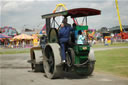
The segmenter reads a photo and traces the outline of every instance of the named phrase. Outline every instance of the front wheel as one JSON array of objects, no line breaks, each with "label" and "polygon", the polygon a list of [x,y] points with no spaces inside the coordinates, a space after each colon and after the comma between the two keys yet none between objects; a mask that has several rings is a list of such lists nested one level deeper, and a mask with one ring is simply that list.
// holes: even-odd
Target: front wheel
[{"label": "front wheel", "polygon": [[74,64],[75,60],[75,54],[73,49],[72,48],[68,48],[68,51],[66,53],[66,59],[68,67],[70,67]]},{"label": "front wheel", "polygon": [[87,72],[87,76],[89,76],[93,73],[95,64],[95,63],[96,62],[90,61],[88,65]]},{"label": "front wheel", "polygon": [[82,68],[82,70],[86,70],[82,72],[78,72],[78,75],[83,76],[89,76],[93,73],[94,69],[95,62],[90,61],[87,66],[86,68]]}]

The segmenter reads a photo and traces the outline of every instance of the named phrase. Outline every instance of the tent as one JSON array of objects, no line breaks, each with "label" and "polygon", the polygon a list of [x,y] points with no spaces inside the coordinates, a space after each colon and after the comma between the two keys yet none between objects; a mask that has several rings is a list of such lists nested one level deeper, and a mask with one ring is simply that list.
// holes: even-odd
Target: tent
[{"label": "tent", "polygon": [[5,35],[1,33],[0,34],[0,44],[4,43],[2,44],[6,46],[7,46],[7,45],[9,42],[8,38],[12,38],[9,36]]},{"label": "tent", "polygon": [[26,34],[23,34],[13,37],[14,40],[24,40],[22,39],[26,40],[30,40],[35,38],[31,36]]},{"label": "tent", "polygon": [[0,33],[0,38],[11,38],[11,37]]},{"label": "tent", "polygon": [[38,39],[39,34],[32,34],[32,36],[34,39]]},{"label": "tent", "polygon": [[31,43],[34,38],[35,37],[25,34],[21,34],[19,35],[18,35],[14,37],[13,38],[12,42],[14,42],[14,46],[19,47],[24,47],[22,48],[31,47]]},{"label": "tent", "polygon": [[6,38],[6,37],[0,34],[0,38]]}]

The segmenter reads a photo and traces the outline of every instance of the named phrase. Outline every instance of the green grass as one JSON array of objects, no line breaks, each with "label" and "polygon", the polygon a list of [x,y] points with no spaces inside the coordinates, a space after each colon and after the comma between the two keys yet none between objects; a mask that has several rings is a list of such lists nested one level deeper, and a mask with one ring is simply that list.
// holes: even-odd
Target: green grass
[{"label": "green grass", "polygon": [[97,48],[110,47],[119,47],[124,46],[128,46],[128,45],[127,41],[126,43],[117,43],[109,44],[109,46],[104,46],[104,44],[97,44],[93,45],[93,48]]},{"label": "green grass", "polygon": [[128,77],[128,48],[120,48],[122,49],[117,49],[102,51],[97,51],[95,52],[96,58],[96,65],[95,70],[101,72],[106,72],[111,73],[116,75]]},{"label": "green grass", "polygon": [[11,50],[12,49],[9,50],[1,51],[0,54],[12,54],[25,53],[29,53],[30,51],[30,49],[19,50],[17,49],[13,49]]}]

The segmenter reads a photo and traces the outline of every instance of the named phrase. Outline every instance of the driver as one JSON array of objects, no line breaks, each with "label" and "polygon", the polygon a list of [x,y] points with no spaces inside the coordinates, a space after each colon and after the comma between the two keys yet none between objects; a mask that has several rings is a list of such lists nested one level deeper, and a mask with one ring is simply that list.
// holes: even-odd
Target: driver
[{"label": "driver", "polygon": [[61,48],[61,52],[62,62],[65,63],[66,62],[66,58],[65,49],[67,42],[68,44],[70,32],[71,31],[74,29],[72,28],[71,27],[67,22],[67,18],[64,18],[63,23],[61,23],[61,26],[59,32],[59,40]]}]

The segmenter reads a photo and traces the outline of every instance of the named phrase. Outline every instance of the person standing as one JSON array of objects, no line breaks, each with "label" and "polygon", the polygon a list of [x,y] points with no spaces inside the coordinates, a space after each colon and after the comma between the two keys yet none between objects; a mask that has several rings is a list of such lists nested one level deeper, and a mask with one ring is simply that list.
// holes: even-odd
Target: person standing
[{"label": "person standing", "polygon": [[59,41],[61,49],[61,53],[62,61],[64,64],[66,61],[66,53],[65,55],[66,44],[67,44],[69,40],[70,32],[73,28],[70,27],[72,26],[65,26],[65,24],[63,23],[61,23],[61,27],[59,31],[59,35],[58,33],[59,37]]}]

